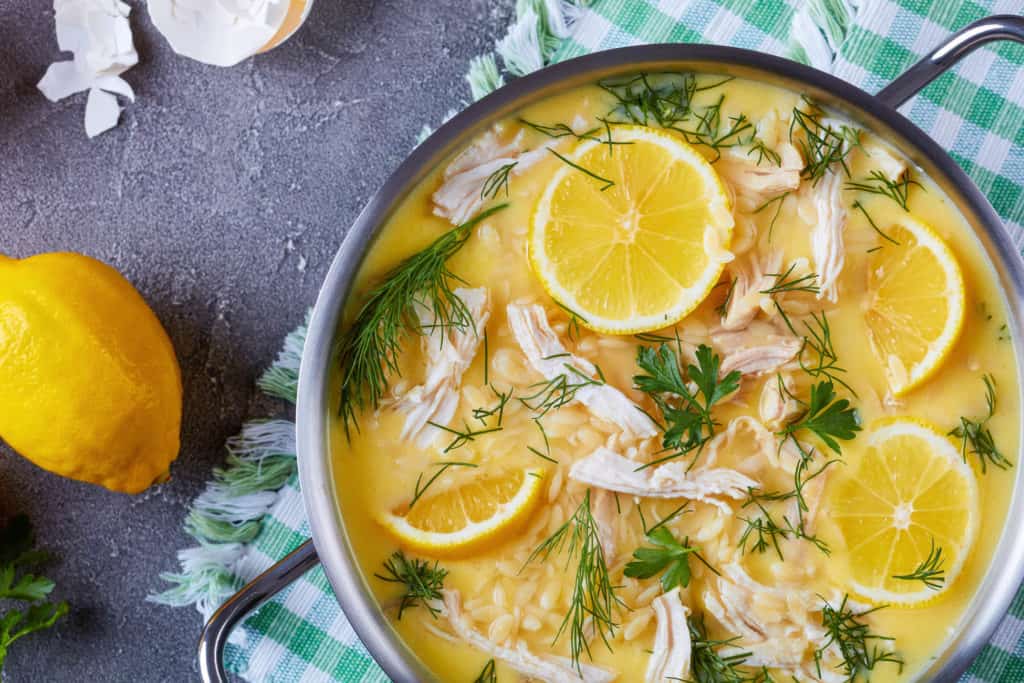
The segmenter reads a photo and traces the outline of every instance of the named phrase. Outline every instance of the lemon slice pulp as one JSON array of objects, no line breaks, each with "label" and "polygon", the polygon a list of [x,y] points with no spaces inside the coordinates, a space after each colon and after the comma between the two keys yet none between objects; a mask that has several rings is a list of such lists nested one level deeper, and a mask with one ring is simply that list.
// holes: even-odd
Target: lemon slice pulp
[{"label": "lemon slice pulp", "polygon": [[733,218],[726,193],[714,169],[694,148],[673,134],[638,126],[615,126],[612,145],[596,140],[582,140],[565,158],[573,164],[561,164],[546,187],[533,214],[528,244],[529,263],[547,291],[555,300],[578,315],[584,325],[603,333],[624,334],[657,329],[676,323],[699,304],[717,282],[725,262],[732,258],[728,250],[732,238]]},{"label": "lemon slice pulp", "polygon": [[869,268],[868,282],[869,298],[865,318],[872,347],[885,369],[890,388],[895,396],[903,395],[930,377],[947,358],[963,326],[965,306],[965,290],[962,272],[951,250],[932,229],[907,215],[888,233],[899,245],[886,245],[875,253]]},{"label": "lemon slice pulp", "polygon": [[[927,602],[949,588],[956,579],[973,544],[978,523],[978,493],[974,473],[963,460],[957,446],[932,426],[911,418],[896,418],[879,422],[865,438],[867,448],[837,483],[829,499],[831,514],[843,537],[849,554],[852,589],[862,597],[876,603],[914,605]],[[933,582],[931,588],[922,580],[895,577],[913,575],[928,558],[933,548],[941,550],[942,580]]]},{"label": "lemon slice pulp", "polygon": [[416,502],[411,510],[403,509],[384,514],[378,520],[404,547],[432,556],[465,556],[486,546],[499,543],[515,533],[526,523],[540,501],[543,469],[529,468],[479,476],[461,485]]}]

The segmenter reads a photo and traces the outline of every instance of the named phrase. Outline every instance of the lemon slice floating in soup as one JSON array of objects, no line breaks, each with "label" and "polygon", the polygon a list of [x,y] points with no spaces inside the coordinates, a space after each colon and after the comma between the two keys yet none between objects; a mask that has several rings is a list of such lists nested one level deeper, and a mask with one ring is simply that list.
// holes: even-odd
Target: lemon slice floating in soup
[{"label": "lemon slice floating in soup", "polygon": [[930,424],[911,418],[894,418],[878,422],[865,438],[866,449],[859,458],[851,460],[847,473],[836,484],[830,499],[831,515],[843,537],[850,556],[851,588],[860,596],[878,604],[918,605],[936,597],[953,584],[974,542],[978,524],[979,504],[975,474],[962,458],[957,446]]},{"label": "lemon slice floating in soup", "polygon": [[868,270],[868,297],[865,317],[873,350],[885,367],[890,388],[895,395],[903,395],[930,377],[947,358],[963,326],[965,306],[965,287],[961,269],[951,250],[931,228],[907,215],[887,232],[898,244],[887,244],[875,253]]},{"label": "lemon slice floating in soup", "polygon": [[657,329],[676,323],[705,299],[731,255],[727,250],[731,242],[733,223],[729,200],[715,170],[694,148],[673,134],[639,126],[617,126],[611,129],[612,143],[584,139],[566,156],[543,192],[534,211],[527,249],[533,269],[552,298],[575,313],[584,325],[603,333],[626,334]]},{"label": "lemon slice floating in soup", "polygon": [[483,548],[491,547],[513,535],[527,522],[541,499],[543,470],[532,468],[507,471],[491,475],[477,476],[461,485],[416,502],[410,510],[400,510],[383,515],[379,521],[403,546],[430,556],[465,556]]}]

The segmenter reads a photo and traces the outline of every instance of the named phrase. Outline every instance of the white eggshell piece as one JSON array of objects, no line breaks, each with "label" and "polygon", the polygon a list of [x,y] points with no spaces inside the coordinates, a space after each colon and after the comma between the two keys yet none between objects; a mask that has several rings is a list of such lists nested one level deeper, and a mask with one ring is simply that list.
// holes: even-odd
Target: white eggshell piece
[{"label": "white eggshell piece", "polygon": [[148,7],[152,21],[177,53],[204,63],[219,66],[232,66],[255,54],[271,40],[284,21],[290,5],[290,0],[149,0]]}]

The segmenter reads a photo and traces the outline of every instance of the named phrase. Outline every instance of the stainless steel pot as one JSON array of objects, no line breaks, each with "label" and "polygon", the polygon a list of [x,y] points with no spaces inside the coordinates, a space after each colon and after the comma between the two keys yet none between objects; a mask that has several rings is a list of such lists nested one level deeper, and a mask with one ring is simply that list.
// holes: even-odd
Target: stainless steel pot
[{"label": "stainless steel pot", "polygon": [[[300,480],[313,538],[225,602],[206,626],[199,647],[200,672],[205,682],[227,681],[221,660],[228,633],[244,615],[320,562],[349,621],[371,654],[392,679],[403,683],[434,678],[391,628],[355,561],[334,487],[332,451],[328,436],[336,411],[336,397],[329,392],[335,339],[352,282],[373,239],[403,198],[436,166],[494,122],[539,99],[607,76],[670,69],[723,73],[771,82],[811,96],[892,142],[942,187],[976,231],[1007,293],[1022,385],[1020,345],[1024,335],[1024,264],[991,205],[948,154],[896,109],[973,49],[996,40],[1024,41],[1024,17],[994,16],[972,23],[874,96],[828,74],[785,59],[731,47],[689,44],[638,46],[600,52],[565,62],[516,80],[463,111],[416,149],[373,197],[349,231],[329,271],[318,298],[305,345],[298,388],[297,435]],[[1005,528],[988,571],[957,636],[922,675],[922,681],[954,681],[966,669],[996,628],[1024,578],[1024,497],[1021,484],[1024,458],[1019,452],[1016,487]]]}]

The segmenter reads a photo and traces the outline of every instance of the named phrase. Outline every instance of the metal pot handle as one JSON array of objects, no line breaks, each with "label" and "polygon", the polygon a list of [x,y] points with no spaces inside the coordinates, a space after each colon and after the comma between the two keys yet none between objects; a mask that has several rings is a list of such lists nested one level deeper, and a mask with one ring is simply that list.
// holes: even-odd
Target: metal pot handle
[{"label": "metal pot handle", "polygon": [[204,628],[199,641],[198,656],[200,674],[204,683],[227,683],[228,679],[223,664],[223,654],[230,632],[248,613],[295,581],[316,565],[319,560],[312,540],[307,540],[295,550],[247,584],[220,607],[212,616]]},{"label": "metal pot handle", "polygon": [[891,107],[896,108],[902,105],[940,75],[978,47],[997,40],[1009,40],[1024,43],[1024,17],[1013,15],[993,15],[974,22],[951,36],[928,55],[876,94],[877,98]]}]

